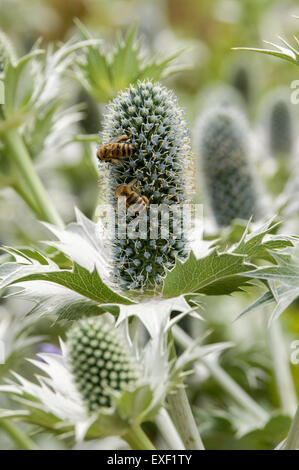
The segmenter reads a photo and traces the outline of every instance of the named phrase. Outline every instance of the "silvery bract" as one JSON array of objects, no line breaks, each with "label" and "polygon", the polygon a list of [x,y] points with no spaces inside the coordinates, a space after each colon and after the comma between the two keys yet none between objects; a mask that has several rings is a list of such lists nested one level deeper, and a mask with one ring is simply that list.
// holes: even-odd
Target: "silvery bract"
[{"label": "silvery bract", "polygon": [[15,56],[12,44],[8,38],[5,33],[3,33],[0,29],[0,77],[5,71],[8,62],[13,60]]}]

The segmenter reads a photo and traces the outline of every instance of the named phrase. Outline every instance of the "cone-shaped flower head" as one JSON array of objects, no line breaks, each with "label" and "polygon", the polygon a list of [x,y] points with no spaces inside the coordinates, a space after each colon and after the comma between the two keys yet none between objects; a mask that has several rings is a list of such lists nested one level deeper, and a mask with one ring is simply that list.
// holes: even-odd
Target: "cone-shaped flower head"
[{"label": "cone-shaped flower head", "polygon": [[72,371],[77,388],[86,404],[88,410],[92,413],[101,408],[111,406],[111,395],[113,392],[122,391],[131,387],[135,384],[139,376],[139,371],[137,363],[124,340],[109,322],[100,317],[95,317],[81,320],[74,325],[69,332],[67,345],[71,370]]},{"label": "cone-shaped flower head", "polygon": [[2,75],[5,70],[8,62],[14,58],[14,53],[13,48],[10,41],[7,37],[5,33],[3,33],[0,29],[0,76]]},{"label": "cone-shaped flower head", "polygon": [[293,118],[289,103],[284,99],[276,96],[276,99],[272,102],[269,114],[269,137],[270,151],[274,156],[289,155],[292,153],[294,145],[294,127]]},{"label": "cone-shaped flower head", "polygon": [[[118,95],[108,107],[104,125],[102,144],[107,144],[114,138],[121,135],[128,136],[133,149],[133,154],[117,163],[101,163],[107,169],[110,186],[110,202],[117,211],[117,199],[115,192],[118,187],[136,180],[134,191],[141,196],[147,198],[149,205],[181,206],[188,201],[186,189],[192,187],[192,163],[189,133],[186,124],[183,111],[178,105],[175,94],[159,84],[148,81],[141,82]],[[170,210],[169,237],[150,237],[149,207],[145,212],[148,220],[146,237],[135,239],[128,236],[121,239],[116,235],[113,241],[113,251],[115,271],[114,276],[116,282],[124,288],[137,290],[154,289],[159,286],[166,269],[174,266],[175,258],[184,259],[187,254],[187,238],[184,232],[178,238]],[[127,225],[136,217],[127,215]]]},{"label": "cone-shaped flower head", "polygon": [[200,119],[199,132],[199,150],[200,164],[210,205],[218,226],[229,226],[232,220],[237,218],[248,220],[252,215],[256,215],[257,199],[254,180],[248,158],[248,151],[247,130],[242,115],[234,110],[217,108],[205,113]]},{"label": "cone-shaped flower head", "polygon": [[251,86],[250,75],[248,69],[248,68],[243,65],[238,65],[240,66],[236,67],[232,75],[232,84],[240,93],[245,101],[245,102],[249,102],[251,97]]}]

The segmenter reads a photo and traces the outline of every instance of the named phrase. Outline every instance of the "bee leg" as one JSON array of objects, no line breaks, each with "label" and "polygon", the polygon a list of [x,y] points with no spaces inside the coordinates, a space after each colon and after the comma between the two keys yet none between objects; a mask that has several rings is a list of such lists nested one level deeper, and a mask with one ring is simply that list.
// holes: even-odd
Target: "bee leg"
[{"label": "bee leg", "polygon": [[146,208],[150,207],[148,206],[149,202],[149,200],[146,196],[142,196],[142,198],[145,204]]}]

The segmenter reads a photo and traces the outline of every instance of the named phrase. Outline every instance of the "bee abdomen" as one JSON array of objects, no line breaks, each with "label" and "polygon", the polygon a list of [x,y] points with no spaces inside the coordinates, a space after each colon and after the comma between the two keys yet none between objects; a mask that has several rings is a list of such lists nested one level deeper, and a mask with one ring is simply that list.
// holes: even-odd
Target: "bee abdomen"
[{"label": "bee abdomen", "polygon": [[139,203],[140,203],[140,199],[142,199],[135,193],[130,194],[127,198],[127,205],[128,207],[134,204]]}]

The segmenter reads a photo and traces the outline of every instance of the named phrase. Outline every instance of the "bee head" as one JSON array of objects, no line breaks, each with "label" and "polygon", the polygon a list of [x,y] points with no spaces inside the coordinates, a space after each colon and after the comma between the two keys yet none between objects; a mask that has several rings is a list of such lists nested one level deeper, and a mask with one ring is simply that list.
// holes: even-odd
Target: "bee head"
[{"label": "bee head", "polygon": [[117,197],[126,196],[128,196],[131,192],[130,186],[126,184],[124,184],[118,187],[117,186],[115,193]]}]

